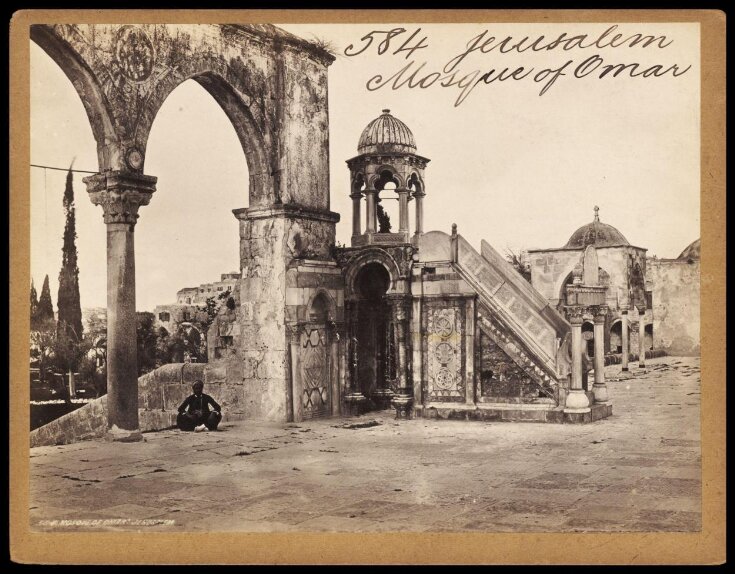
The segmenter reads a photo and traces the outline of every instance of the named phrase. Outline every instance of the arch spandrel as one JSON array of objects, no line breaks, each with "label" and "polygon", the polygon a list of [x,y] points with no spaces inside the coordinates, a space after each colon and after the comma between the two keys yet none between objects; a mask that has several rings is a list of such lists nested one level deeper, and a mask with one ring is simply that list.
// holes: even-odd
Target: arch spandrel
[{"label": "arch spandrel", "polygon": [[318,209],[329,209],[328,130],[326,68],[334,58],[315,46],[270,25],[187,25],[165,24],[85,25],[32,25],[31,38],[57,62],[71,80],[85,105],[99,150],[99,170],[143,172],[149,131],[161,106],[174,88],[191,78],[202,85],[224,109],[241,141],[248,163],[251,181],[251,206],[291,203]]},{"label": "arch spandrel", "polygon": [[72,38],[75,32],[71,26],[52,26],[33,25],[30,30],[31,40],[44,50],[56,63],[60,67],[72,84],[83,104],[97,145],[100,172],[107,168],[120,169],[122,165],[121,144],[119,140],[120,129],[111,104],[107,99],[107,95],[100,84],[94,71],[82,55],[74,49],[67,39]]}]

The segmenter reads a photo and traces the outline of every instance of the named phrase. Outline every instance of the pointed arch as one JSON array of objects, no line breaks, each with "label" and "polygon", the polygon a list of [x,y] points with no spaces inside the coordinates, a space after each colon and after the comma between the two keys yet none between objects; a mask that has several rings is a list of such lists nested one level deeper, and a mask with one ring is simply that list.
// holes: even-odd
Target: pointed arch
[{"label": "pointed arch", "polygon": [[36,44],[59,66],[71,83],[83,104],[97,145],[98,161],[100,172],[110,169],[123,169],[122,147],[119,130],[110,104],[94,73],[87,65],[79,54],[48,25],[33,25],[30,29],[31,40]]},{"label": "pointed arch", "polygon": [[241,87],[235,87],[226,77],[227,73],[218,59],[195,59],[189,68],[168,77],[157,84],[140,112],[135,127],[135,135],[136,147],[145,151],[152,126],[156,116],[166,100],[174,90],[191,78],[204,88],[220,106],[232,124],[242,148],[248,167],[250,183],[249,193],[251,206],[268,205],[276,202],[273,175],[277,170],[268,156],[267,136],[261,129],[248,104],[253,99],[241,91]]}]

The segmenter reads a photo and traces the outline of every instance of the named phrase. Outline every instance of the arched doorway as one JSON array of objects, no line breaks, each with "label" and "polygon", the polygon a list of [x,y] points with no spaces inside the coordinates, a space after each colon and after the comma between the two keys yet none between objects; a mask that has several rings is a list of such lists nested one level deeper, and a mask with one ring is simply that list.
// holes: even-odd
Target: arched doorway
[{"label": "arched doorway", "polygon": [[590,359],[594,357],[594,324],[588,321],[585,321],[582,326],[582,336],[584,343],[587,355]]},{"label": "arched doorway", "polygon": [[396,375],[395,368],[395,348],[392,325],[390,319],[390,308],[385,298],[390,286],[390,276],[384,265],[374,262],[366,265],[359,270],[356,276],[354,285],[356,294],[359,298],[354,325],[356,358],[355,388],[371,401],[374,408],[382,408],[387,407],[392,394],[391,387]]},{"label": "arched doorway", "polygon": [[653,329],[653,324],[648,323],[644,327],[644,344],[646,350],[653,350],[654,345],[654,341],[653,336],[654,336]]},{"label": "arched doorway", "polygon": [[622,353],[623,344],[622,341],[622,321],[618,320],[612,324],[610,331],[610,351],[617,354]]}]

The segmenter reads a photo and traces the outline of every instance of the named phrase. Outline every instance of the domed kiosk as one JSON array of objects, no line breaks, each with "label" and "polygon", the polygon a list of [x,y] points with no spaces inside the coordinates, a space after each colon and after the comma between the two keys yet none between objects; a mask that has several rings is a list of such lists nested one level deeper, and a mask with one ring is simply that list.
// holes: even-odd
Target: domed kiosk
[{"label": "domed kiosk", "polygon": [[[416,200],[415,235],[421,235],[423,228],[424,169],[430,160],[417,154],[414,136],[406,124],[392,115],[388,109],[384,109],[381,115],[370,122],[362,132],[357,147],[359,155],[347,161],[351,176],[351,197],[353,201],[353,227],[351,245],[356,246],[376,244],[402,244],[410,242],[408,205],[412,198]],[[380,204],[382,199],[389,198],[394,193],[399,201],[399,228],[395,231]],[[365,230],[361,224],[361,203],[364,196],[366,207]]]},{"label": "domed kiosk", "polygon": [[[569,388],[570,361],[567,351],[571,325],[536,292],[495,249],[483,241],[479,253],[451,225],[451,235],[440,231],[423,232],[423,199],[426,194],[424,174],[429,159],[419,155],[416,140],[408,126],[386,109],[363,129],[357,144],[358,155],[347,161],[353,210],[351,246],[335,249],[335,259],[344,279],[343,413],[353,413],[393,406],[398,416],[411,416],[492,420],[535,420],[549,422],[587,422],[610,415],[609,403],[570,410],[566,396],[583,390]],[[393,229],[380,202],[397,196],[399,207],[398,230]],[[409,229],[409,204],[415,200],[415,229]],[[364,228],[362,222],[363,200],[366,212]]]},{"label": "domed kiosk", "polygon": [[592,222],[581,227],[574,232],[565,246],[568,249],[583,249],[590,245],[597,247],[612,247],[629,246],[630,244],[620,231],[611,225],[607,224],[601,222],[599,216],[599,207],[594,207],[595,214]]}]

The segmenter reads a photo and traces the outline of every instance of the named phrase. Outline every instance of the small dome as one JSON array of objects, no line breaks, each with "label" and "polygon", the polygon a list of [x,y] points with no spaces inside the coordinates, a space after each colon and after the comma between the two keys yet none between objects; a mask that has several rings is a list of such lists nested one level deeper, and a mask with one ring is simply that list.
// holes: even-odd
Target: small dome
[{"label": "small dome", "polygon": [[617,229],[610,225],[601,223],[599,219],[599,208],[595,206],[595,216],[593,222],[581,227],[574,232],[565,246],[565,248],[583,249],[589,245],[593,245],[596,247],[607,247],[614,246],[629,245],[628,241]]},{"label": "small dome", "polygon": [[688,260],[692,261],[696,260],[700,260],[700,239],[698,239],[693,242],[681,253],[677,259],[682,260]]},{"label": "small dome", "polygon": [[413,134],[405,124],[390,114],[390,110],[384,109],[381,115],[369,123],[362,133],[358,145],[358,154],[391,152],[406,153],[415,153],[416,146]]}]

